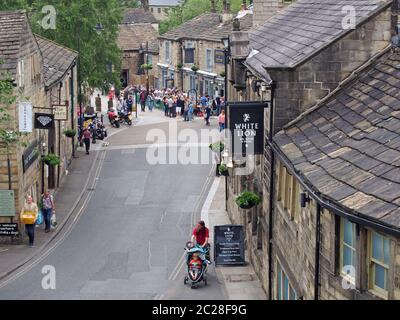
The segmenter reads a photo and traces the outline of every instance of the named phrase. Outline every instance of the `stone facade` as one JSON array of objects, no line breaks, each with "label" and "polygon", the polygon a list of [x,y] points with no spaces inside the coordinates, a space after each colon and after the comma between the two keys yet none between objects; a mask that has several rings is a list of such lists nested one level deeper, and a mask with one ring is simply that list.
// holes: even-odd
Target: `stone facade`
[{"label": "stone facade", "polygon": [[[259,162],[252,178],[261,182],[262,203],[255,209],[244,211],[238,208],[234,201],[235,197],[243,190],[246,177],[228,177],[228,190],[229,194],[228,213],[233,223],[244,224],[246,231],[246,257],[253,265],[262,282],[263,286],[268,295],[271,286],[271,299],[278,299],[278,274],[286,276],[298,299],[314,299],[315,246],[316,242],[316,201],[311,201],[305,208],[301,208],[298,217],[294,220],[278,199],[278,191],[280,172],[274,167],[274,197],[273,208],[269,207],[272,151],[268,144],[269,122],[269,108],[265,108],[265,154]],[[265,67],[270,77],[276,84],[274,107],[274,133],[324,98],[339,86],[342,81],[358,68],[389,45],[392,32],[391,9],[382,11],[354,30],[321,49],[298,66],[290,69]],[[375,299],[380,297],[369,291],[367,271],[365,265],[367,254],[367,229],[360,226],[360,231],[357,241],[360,263],[356,271],[357,277],[355,289],[345,289],[342,284],[343,278],[339,273],[338,243],[340,236],[340,219],[333,213],[325,209],[321,215],[321,231],[319,299]],[[260,89],[260,84],[254,92],[253,88],[254,82],[266,84],[270,82],[253,69],[247,68],[250,74],[247,78],[247,89],[239,91],[235,90],[231,82],[228,94],[228,101],[269,101],[271,92]],[[398,298],[399,291],[399,274],[398,239],[389,236],[391,240],[392,260],[397,262],[391,265],[389,274],[391,285],[387,298],[391,299]],[[278,6],[278,1],[266,1],[254,0],[254,24],[264,23]],[[261,5],[276,8],[273,10],[256,10]],[[299,184],[298,200],[302,189]],[[269,222],[271,213],[273,217],[271,226]],[[272,251],[269,253],[270,239]],[[269,234],[270,226],[274,233]]]}]

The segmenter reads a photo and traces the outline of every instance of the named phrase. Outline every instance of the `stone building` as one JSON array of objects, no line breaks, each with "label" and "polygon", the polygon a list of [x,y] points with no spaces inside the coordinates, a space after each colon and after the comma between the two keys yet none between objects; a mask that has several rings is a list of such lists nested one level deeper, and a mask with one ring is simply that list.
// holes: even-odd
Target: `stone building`
[{"label": "stone building", "polygon": [[[224,90],[225,64],[224,47],[221,39],[227,38],[232,30],[233,15],[226,13],[222,14],[216,13],[206,13],[195,18],[168,32],[159,37],[160,43],[160,48],[159,77],[160,81],[159,86],[163,88],[170,87],[177,87],[184,91],[196,90],[198,95],[208,95],[213,97],[217,95],[224,96]],[[239,19],[242,30],[249,30],[252,25],[252,14],[249,10],[241,14]]]},{"label": "stone building", "polygon": [[151,13],[142,9],[129,9],[124,16],[123,23],[119,26],[118,45],[123,52],[122,67],[122,73],[121,77],[123,82],[123,87],[130,85],[146,85],[146,71],[140,67],[144,64],[152,64],[153,69],[149,71],[149,83],[151,87],[154,87],[157,80],[157,67],[159,50],[158,45],[158,22]]},{"label": "stone building", "polygon": [[181,0],[149,0],[149,10],[155,17],[158,21],[168,18],[168,11],[172,8],[174,8],[180,5],[183,1]]},{"label": "stone building", "polygon": [[[228,212],[234,222],[245,225],[247,255],[261,279],[265,290],[271,299],[399,299],[399,233],[397,196],[398,188],[386,173],[395,173],[398,147],[395,143],[399,131],[393,127],[386,129],[386,123],[395,123],[399,75],[397,54],[391,55],[387,52],[398,22],[394,1],[370,1],[367,7],[364,1],[354,0],[345,3],[355,8],[355,25],[343,29],[343,12],[337,1],[326,0],[317,7],[313,1],[299,0],[250,32],[249,56],[245,60],[232,57],[230,69],[246,75],[240,80],[246,84],[244,90],[235,90],[234,85],[238,79],[231,79],[228,101],[265,101],[265,154],[256,159],[256,170],[251,177],[228,177]],[[258,207],[246,212],[239,209],[233,200],[244,188],[254,190],[262,195],[263,201]],[[235,47],[235,39],[243,38],[243,31],[231,33],[231,41]],[[259,2],[254,0],[254,12]]]},{"label": "stone building", "polygon": [[[15,208],[18,213],[28,193],[37,201],[44,188],[57,186],[64,175],[67,165],[71,159],[72,144],[54,130],[35,129],[33,124],[35,113],[53,114],[52,105],[68,102],[67,112],[73,115],[73,105],[77,103],[72,97],[71,82],[76,89],[76,75],[70,79],[75,72],[73,68],[76,57],[76,53],[33,34],[25,11],[8,11],[0,13],[0,58],[3,62],[0,66],[0,73],[3,78],[6,73],[12,78],[15,87],[14,94],[17,99],[16,103],[8,108],[13,121],[3,125],[11,130],[19,131],[19,104],[25,102],[32,104],[32,119],[26,119],[32,122],[32,131],[21,138],[21,144],[15,144],[10,150],[8,155],[10,159],[10,171],[7,165],[7,153],[3,145],[1,149],[0,189],[5,190],[9,189],[9,177],[15,196]],[[62,155],[63,165],[54,172],[46,166],[42,166],[39,156],[51,152]],[[73,116],[68,123],[60,123],[61,128],[73,127]],[[9,218],[3,218],[3,221],[9,222]]]},{"label": "stone building", "polygon": [[56,120],[55,127],[53,130],[49,130],[48,135],[48,152],[54,153],[62,159],[61,165],[54,168],[49,166],[47,183],[50,190],[59,187],[62,180],[73,157],[74,140],[65,136],[64,131],[67,129],[77,129],[77,119],[74,115],[75,106],[77,106],[77,63],[78,53],[72,50],[40,36],[35,35],[40,50],[43,58],[43,72],[45,83],[45,90],[46,96],[45,105],[54,111],[54,105],[65,105],[66,115],[65,120]]}]

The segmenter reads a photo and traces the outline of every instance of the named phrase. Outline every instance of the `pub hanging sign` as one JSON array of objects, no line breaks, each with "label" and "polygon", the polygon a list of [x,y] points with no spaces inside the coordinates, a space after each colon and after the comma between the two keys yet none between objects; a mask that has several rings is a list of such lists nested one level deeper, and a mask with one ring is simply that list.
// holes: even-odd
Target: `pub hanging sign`
[{"label": "pub hanging sign", "polygon": [[234,155],[246,156],[251,154],[258,155],[263,154],[264,132],[264,108],[268,106],[266,103],[258,102],[240,102],[238,103],[234,102],[228,106],[229,128],[231,132],[233,140],[232,143],[233,147],[232,151]]},{"label": "pub hanging sign", "polygon": [[53,114],[39,113],[35,113],[34,117],[35,121],[34,120],[35,125],[35,129],[47,129],[45,130],[53,129],[54,127],[54,116]]}]

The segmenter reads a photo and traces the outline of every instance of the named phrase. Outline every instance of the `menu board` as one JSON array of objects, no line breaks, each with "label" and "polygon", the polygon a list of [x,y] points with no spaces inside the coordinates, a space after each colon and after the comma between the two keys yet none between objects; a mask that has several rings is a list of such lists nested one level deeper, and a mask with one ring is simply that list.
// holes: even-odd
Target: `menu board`
[{"label": "menu board", "polygon": [[0,190],[0,216],[3,217],[14,217],[15,215],[15,206],[14,191],[12,190]]},{"label": "menu board", "polygon": [[222,225],[220,226],[214,226],[214,257],[215,265],[245,265],[245,255],[244,234],[243,225]]}]

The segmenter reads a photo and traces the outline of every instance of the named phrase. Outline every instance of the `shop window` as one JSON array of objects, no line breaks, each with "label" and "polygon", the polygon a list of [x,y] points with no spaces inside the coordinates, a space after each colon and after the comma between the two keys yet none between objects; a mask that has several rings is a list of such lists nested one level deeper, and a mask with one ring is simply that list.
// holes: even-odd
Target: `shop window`
[{"label": "shop window", "polygon": [[297,295],[290,282],[287,276],[283,270],[279,262],[277,264],[277,288],[276,292],[277,300],[297,300]]},{"label": "shop window", "polygon": [[340,274],[347,280],[351,283],[355,283],[356,257],[356,225],[348,220],[341,217],[340,222]]}]

